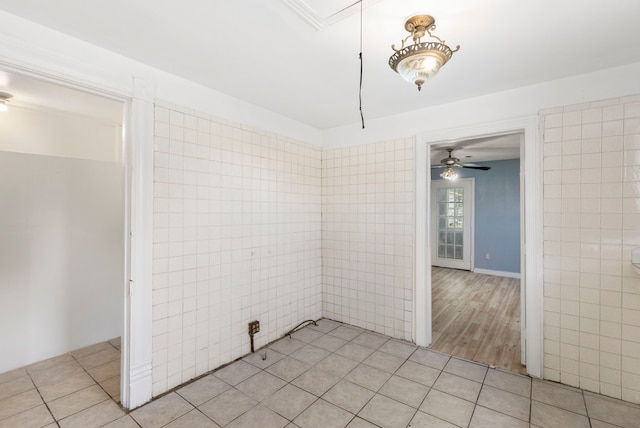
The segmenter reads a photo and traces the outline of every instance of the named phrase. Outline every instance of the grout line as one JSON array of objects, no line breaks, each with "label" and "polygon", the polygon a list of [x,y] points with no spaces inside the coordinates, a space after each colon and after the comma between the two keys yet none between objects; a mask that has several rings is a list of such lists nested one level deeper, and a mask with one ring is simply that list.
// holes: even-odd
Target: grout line
[{"label": "grout line", "polygon": [[[114,401],[116,405],[117,405],[127,414],[129,413],[128,409],[124,409],[121,403],[115,400],[115,398],[111,396],[108,391],[106,391],[102,384],[95,379],[79,361],[77,358],[69,353],[74,360],[92,380],[95,384],[102,389],[110,400]],[[102,343],[107,343],[110,345],[120,353],[121,351],[116,348],[108,341]],[[119,376],[121,376],[121,371],[122,369],[120,364],[120,372]],[[102,365],[112,363],[110,361]],[[88,354],[90,355],[84,356],[87,357],[94,354]],[[98,351],[94,353],[95,354],[102,351]],[[103,365],[95,367],[101,367]],[[114,361],[116,360],[111,360]],[[111,379],[113,378],[108,378]],[[82,388],[85,389],[87,388]],[[71,394],[66,394],[69,395]],[[92,407],[94,406],[89,406]]]},{"label": "grout line", "polygon": [[532,423],[533,415],[533,379],[530,378],[529,395],[529,421],[530,425]]},{"label": "grout line", "polygon": [[[51,416],[55,424],[59,427],[59,425],[58,421],[54,415],[53,414],[47,402],[42,395],[38,387],[31,376],[32,375],[25,370],[30,379],[30,380],[34,386],[34,387],[41,399],[47,410]],[[28,409],[24,411],[31,410],[32,409]]]}]

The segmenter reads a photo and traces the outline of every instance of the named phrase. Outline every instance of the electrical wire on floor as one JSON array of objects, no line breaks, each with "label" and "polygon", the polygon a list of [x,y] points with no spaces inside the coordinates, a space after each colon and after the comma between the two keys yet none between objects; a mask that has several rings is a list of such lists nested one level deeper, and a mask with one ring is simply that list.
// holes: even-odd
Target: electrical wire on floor
[{"label": "electrical wire on floor", "polygon": [[313,324],[314,326],[318,326],[317,325],[316,321],[312,320],[308,320],[304,321],[299,324],[291,330],[289,332],[285,333],[283,337],[288,335],[291,340],[291,335],[299,329],[310,324]]}]

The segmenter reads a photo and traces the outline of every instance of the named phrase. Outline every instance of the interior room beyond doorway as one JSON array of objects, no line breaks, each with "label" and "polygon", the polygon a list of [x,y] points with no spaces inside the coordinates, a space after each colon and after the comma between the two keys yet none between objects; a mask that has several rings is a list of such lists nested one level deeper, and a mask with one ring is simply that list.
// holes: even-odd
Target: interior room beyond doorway
[{"label": "interior room beyond doorway", "polygon": [[521,351],[521,267],[522,193],[520,153],[522,134],[512,134],[431,145],[431,259],[432,349],[520,373],[526,373]]},{"label": "interior room beyond doorway", "polygon": [[[0,218],[0,366],[0,373],[4,373],[121,336],[123,331],[124,311],[125,211],[123,149],[123,102],[88,93],[17,72],[0,70],[0,90],[12,94],[7,111],[0,114],[0,198],[3,202]],[[119,352],[109,372],[95,375],[102,381],[110,379],[114,385],[109,388],[115,396],[119,395]],[[86,369],[95,369],[108,361],[90,361]]]}]

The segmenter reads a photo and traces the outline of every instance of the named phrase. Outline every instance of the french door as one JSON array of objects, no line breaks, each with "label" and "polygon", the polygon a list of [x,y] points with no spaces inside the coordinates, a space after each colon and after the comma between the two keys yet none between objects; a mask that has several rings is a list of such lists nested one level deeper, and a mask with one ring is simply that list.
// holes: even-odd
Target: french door
[{"label": "french door", "polygon": [[432,232],[432,265],[436,266],[468,270],[472,270],[473,266],[472,258],[473,254],[472,247],[473,232],[474,178],[452,180],[433,180],[431,192]]}]

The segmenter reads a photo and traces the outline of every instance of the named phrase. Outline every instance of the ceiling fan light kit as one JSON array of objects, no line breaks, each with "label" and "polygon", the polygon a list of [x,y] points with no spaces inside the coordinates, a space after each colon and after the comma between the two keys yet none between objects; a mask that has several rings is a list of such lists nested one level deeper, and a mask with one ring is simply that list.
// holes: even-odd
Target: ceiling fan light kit
[{"label": "ceiling fan light kit", "polygon": [[[396,52],[389,58],[389,66],[406,80],[415,84],[420,92],[423,84],[437,73],[439,69],[450,60],[453,54],[459,50],[459,45],[453,50],[441,39],[431,33],[436,27],[434,18],[430,15],[414,15],[405,22],[405,29],[411,34],[403,40],[399,50],[392,44],[392,49]],[[422,42],[422,37],[428,36],[435,41]],[[405,47],[406,42],[412,37],[414,43]]]},{"label": "ceiling fan light kit", "polygon": [[455,180],[458,176],[458,175],[451,167],[447,167],[440,175],[441,178],[449,180]]},{"label": "ceiling fan light kit", "polygon": [[448,157],[441,160],[440,164],[432,165],[431,168],[446,168],[440,175],[441,178],[449,180],[455,180],[458,176],[457,172],[452,168],[465,168],[481,170],[486,171],[491,169],[491,167],[476,164],[468,163],[460,163],[460,159],[452,156],[453,148],[448,148],[450,149],[446,149],[448,153]]}]

